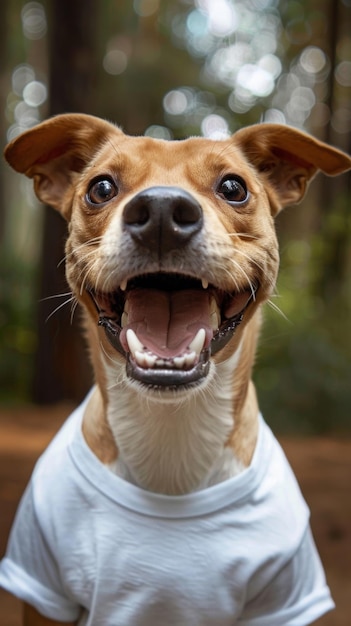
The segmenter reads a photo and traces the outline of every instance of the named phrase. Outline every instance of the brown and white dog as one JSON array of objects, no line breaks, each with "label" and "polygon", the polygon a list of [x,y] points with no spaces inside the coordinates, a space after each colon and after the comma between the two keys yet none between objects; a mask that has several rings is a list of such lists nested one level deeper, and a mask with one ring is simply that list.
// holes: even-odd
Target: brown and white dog
[{"label": "brown and white dog", "polygon": [[[249,466],[254,453],[258,429],[258,405],[251,375],[261,317],[261,305],[269,299],[275,287],[279,261],[274,219],[281,208],[300,201],[317,170],[333,176],[351,168],[350,157],[296,129],[274,124],[260,124],[239,130],[230,139],[219,141],[197,138],[171,142],[144,137],[128,137],[118,127],[92,116],[71,114],[54,117],[14,139],[4,153],[12,168],[33,178],[38,199],[58,210],[68,222],[69,232],[66,248],[67,279],[74,296],[83,307],[87,335],[97,384],[84,414],[83,429],[85,440],[97,458],[119,476],[146,490],[169,495],[187,494],[211,486],[236,475]],[[26,624],[54,624],[28,607]]]}]

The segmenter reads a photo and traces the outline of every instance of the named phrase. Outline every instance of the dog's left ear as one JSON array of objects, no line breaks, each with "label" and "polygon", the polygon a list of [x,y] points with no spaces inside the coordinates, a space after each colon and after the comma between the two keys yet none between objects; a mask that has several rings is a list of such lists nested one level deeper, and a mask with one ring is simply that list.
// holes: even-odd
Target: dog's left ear
[{"label": "dog's left ear", "polygon": [[244,128],[236,132],[233,137],[235,144],[239,145],[251,163],[262,175],[266,177],[273,188],[276,197],[273,208],[274,214],[287,205],[296,203],[303,199],[308,183],[319,170],[330,176],[337,175],[351,168],[351,158],[345,153],[318,140],[303,132],[284,125],[263,123]]},{"label": "dog's left ear", "polygon": [[[65,114],[52,117],[18,136],[7,145],[4,154],[7,161],[17,172],[23,173],[34,180],[34,188],[37,196],[43,203],[48,204],[60,211],[65,218],[69,219],[70,206],[69,197],[72,192],[71,184],[75,175],[82,171],[111,132],[112,126],[109,122],[93,116],[82,114]],[[123,133],[117,127],[113,127],[115,132]]]}]

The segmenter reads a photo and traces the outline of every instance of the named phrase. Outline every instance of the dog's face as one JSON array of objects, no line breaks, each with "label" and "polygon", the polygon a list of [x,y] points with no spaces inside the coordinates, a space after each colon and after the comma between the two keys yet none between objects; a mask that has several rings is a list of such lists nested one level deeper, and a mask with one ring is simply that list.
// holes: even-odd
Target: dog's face
[{"label": "dog's face", "polygon": [[268,196],[262,183],[236,147],[199,139],[175,143],[157,141],[149,138],[133,138],[116,135],[106,143],[77,179],[73,199],[67,253],[67,274],[70,285],[77,297],[92,298],[101,324],[112,346],[127,359],[127,376],[148,385],[166,388],[197,383],[208,376],[210,355],[223,359],[223,348],[233,336],[234,331],[260,300],[266,299],[274,286],[278,263],[277,246]]},{"label": "dog's face", "polygon": [[11,165],[35,179],[35,188],[39,198],[58,209],[70,223],[66,251],[67,278],[74,295],[82,302],[94,324],[99,324],[103,349],[119,361],[125,360],[128,378],[149,388],[180,389],[205,383],[210,370],[210,361],[223,361],[235,350],[245,327],[260,304],[269,298],[274,288],[278,269],[278,249],[273,218],[281,207],[300,200],[310,179],[319,168],[332,175],[350,167],[350,158],[293,129],[275,125],[258,125],[239,131],[230,140],[218,141],[195,138],[177,142],[169,142],[143,137],[128,137],[111,124],[90,116],[68,115],[54,118],[25,133],[8,146],[6,155]]}]

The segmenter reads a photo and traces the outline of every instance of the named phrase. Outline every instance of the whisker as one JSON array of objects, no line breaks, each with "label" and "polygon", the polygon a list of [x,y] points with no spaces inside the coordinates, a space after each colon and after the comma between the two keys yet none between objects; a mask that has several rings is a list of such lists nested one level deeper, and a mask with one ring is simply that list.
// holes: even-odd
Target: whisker
[{"label": "whisker", "polygon": [[[251,291],[253,299],[255,299],[256,290],[251,280],[246,271],[242,268],[238,262],[231,258],[231,262],[234,267],[241,272],[247,281]],[[237,283],[234,276],[233,276],[228,272],[234,280],[238,289],[237,284]]]},{"label": "whisker", "polygon": [[236,236],[254,240],[258,240],[259,238],[259,237],[252,234],[243,232],[238,232],[234,231],[232,232],[227,232],[226,235],[230,237],[234,237]]},{"label": "whisker", "polygon": [[104,346],[102,342],[100,340],[100,346],[102,351],[108,360],[110,360],[114,365],[118,362],[115,358],[110,355],[109,355]]},{"label": "whisker", "polygon": [[71,311],[70,322],[72,326],[73,322],[74,315],[77,309],[79,303],[77,299],[75,297],[74,300],[73,304],[71,308]]},{"label": "whisker", "polygon": [[85,286],[88,281],[88,277],[91,272],[93,267],[95,263],[95,260],[93,259],[91,264],[87,267],[83,267],[79,273],[78,278],[80,280],[82,276],[82,279],[80,287],[80,295],[82,295],[86,287]]},{"label": "whisker", "polygon": [[50,301],[48,300],[59,298],[70,296],[72,295],[71,291],[68,292],[59,294],[54,294],[40,299],[39,302]]},{"label": "whisker", "polygon": [[111,147],[117,155],[119,155],[121,154],[121,150],[120,150],[119,146],[115,145],[110,138],[107,138],[107,142],[109,143]]},{"label": "whisker", "polygon": [[114,376],[116,373],[116,371],[119,371],[118,376],[116,377],[114,382],[107,387],[108,391],[119,387],[124,381],[124,376],[123,372],[124,370],[120,368],[120,364],[118,360],[112,357],[107,353],[105,348],[101,341],[100,344],[101,350],[107,359],[112,363],[115,368],[114,371]]},{"label": "whisker", "polygon": [[[218,158],[224,155],[232,149],[232,147],[231,143],[225,142],[223,142],[223,148],[218,152],[217,153],[217,158]],[[218,142],[214,142],[213,147],[213,151],[218,148]]]},{"label": "whisker", "polygon": [[264,267],[259,261],[255,259],[250,255],[241,250],[236,250],[236,253],[242,256],[250,261],[250,263],[251,263],[257,267],[262,271],[263,271]]},{"label": "whisker", "polygon": [[46,317],[45,323],[47,323],[51,317],[55,314],[62,308],[75,300],[75,297],[73,296],[70,298],[62,303],[51,312],[47,318]]},{"label": "whisker", "polygon": [[267,302],[268,305],[276,312],[284,318],[284,320],[288,322],[288,323],[292,323],[291,322],[289,319],[280,308],[280,307],[275,304],[270,298]]},{"label": "whisker", "polygon": [[[57,267],[60,267],[64,262],[68,261],[70,257],[79,252],[86,247],[89,247],[94,246],[99,243],[100,243],[103,237],[101,236],[97,236],[99,237],[92,238],[89,240],[73,248],[70,252],[65,254],[64,256],[58,264]],[[88,254],[95,251],[88,250],[90,251],[85,254]]]}]

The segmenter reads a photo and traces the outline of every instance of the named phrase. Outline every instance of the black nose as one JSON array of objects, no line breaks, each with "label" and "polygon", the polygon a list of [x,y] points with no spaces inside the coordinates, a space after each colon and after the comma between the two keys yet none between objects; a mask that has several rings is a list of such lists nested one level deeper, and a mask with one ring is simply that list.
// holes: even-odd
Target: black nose
[{"label": "black nose", "polygon": [[187,191],[177,187],[155,186],[144,190],[139,193],[125,206],[123,214],[124,227],[136,241],[151,250],[157,250],[159,254],[186,245],[193,236],[201,230],[203,223],[202,207]]}]

